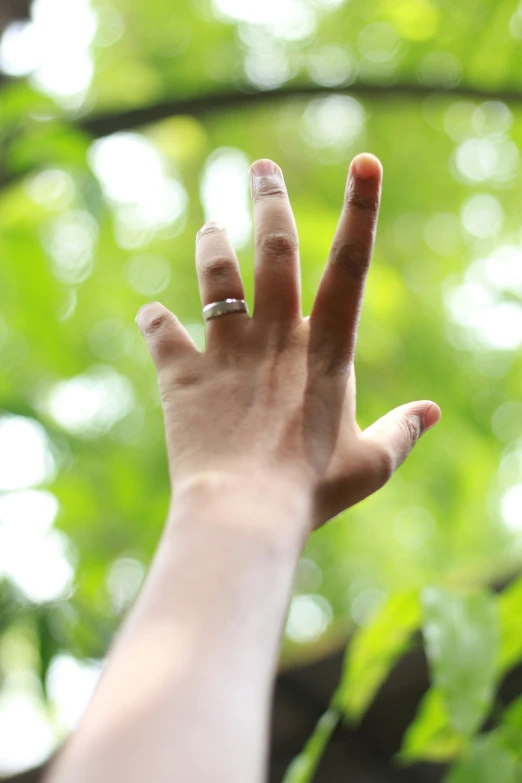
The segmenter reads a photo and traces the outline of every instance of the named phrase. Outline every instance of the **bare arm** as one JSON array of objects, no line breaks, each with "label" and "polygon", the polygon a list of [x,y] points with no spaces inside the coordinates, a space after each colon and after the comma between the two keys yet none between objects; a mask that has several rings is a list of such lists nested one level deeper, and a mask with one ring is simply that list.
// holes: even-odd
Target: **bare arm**
[{"label": "bare arm", "polygon": [[[78,783],[114,781],[129,783],[165,781],[226,781],[230,783],[262,783],[270,692],[280,633],[307,516],[306,500],[288,486],[272,487],[269,503],[264,498],[266,487],[250,487],[247,493],[218,476],[196,480],[179,491],[146,586],[115,646],[90,710],[51,779]],[[303,532],[284,543],[263,534],[262,527],[268,513],[276,525],[292,524]],[[245,530],[244,518],[259,526],[257,530]]]},{"label": "bare arm", "polygon": [[[157,302],[144,308],[137,317],[157,368],[164,409],[169,463],[174,495],[167,524],[145,586],[111,652],[106,670],[85,718],[49,775],[47,783],[128,783],[186,781],[192,783],[262,783],[265,772],[271,691],[278,646],[297,559],[310,531],[381,487],[407,455],[420,434],[439,419],[439,409],[427,400],[400,407],[363,432],[356,425],[353,362],[357,322],[377,218],[381,169],[374,157],[360,156],[352,165],[341,217],[329,260],[309,319],[301,316],[296,228],[281,173],[276,167],[252,181],[256,228],[255,314],[223,315],[207,323],[207,350],[200,354],[177,319]],[[203,304],[231,297],[244,298],[237,262],[226,233],[209,224],[198,236],[196,260]]]}]

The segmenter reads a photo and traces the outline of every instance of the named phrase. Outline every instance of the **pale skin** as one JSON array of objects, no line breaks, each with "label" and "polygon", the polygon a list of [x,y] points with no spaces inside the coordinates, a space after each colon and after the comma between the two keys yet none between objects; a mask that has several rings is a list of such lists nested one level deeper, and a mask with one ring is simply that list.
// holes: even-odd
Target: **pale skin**
[{"label": "pale skin", "polygon": [[[47,783],[132,783],[185,781],[192,783],[261,783],[265,779],[271,694],[279,644],[297,560],[310,532],[382,487],[409,453],[421,434],[438,422],[441,410],[430,400],[412,402],[395,409],[363,432],[356,424],[354,358],[358,319],[375,235],[383,170],[377,158],[365,153],[352,160],[337,230],[311,313],[304,318],[301,311],[298,236],[282,173],[274,162],[262,159],[250,167],[255,229],[255,290],[253,312],[224,315],[208,321],[206,350],[201,353],[176,317],[158,302],[144,306],[136,317],[156,366],[163,405],[173,499],[165,529],[145,585],[109,655],[105,671],[85,717],[46,778]],[[211,221],[203,227],[196,238],[196,264],[202,305],[228,298],[245,298],[239,266],[226,231]]]}]

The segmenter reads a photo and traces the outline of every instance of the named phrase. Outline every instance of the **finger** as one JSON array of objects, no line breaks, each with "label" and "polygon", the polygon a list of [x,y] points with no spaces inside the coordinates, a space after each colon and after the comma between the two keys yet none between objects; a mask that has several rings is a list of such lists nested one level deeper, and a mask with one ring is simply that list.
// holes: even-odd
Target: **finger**
[{"label": "finger", "polygon": [[440,409],[433,401],[417,401],[399,407],[391,411],[362,432],[361,437],[367,448],[376,473],[380,478],[378,485],[384,484],[398,467],[403,463],[422,434],[439,422],[441,414]]},{"label": "finger", "polygon": [[191,337],[176,317],[166,308],[157,301],[144,306],[137,312],[136,321],[145,339],[158,373],[167,367],[171,366],[176,359],[199,353]]},{"label": "finger", "polygon": [[[230,298],[239,299],[245,299],[244,289],[237,258],[225,228],[215,221],[209,221],[198,231],[196,238],[196,265],[201,301],[203,306]],[[213,336],[222,334],[243,325],[249,318],[248,313],[230,313],[210,319],[206,324],[208,341],[212,341]]]},{"label": "finger", "polygon": [[363,154],[356,157],[351,163],[341,214],[326,267],[322,277],[311,313],[311,350],[326,351],[332,358],[334,365],[343,367],[353,360],[358,322],[366,277],[372,254],[380,200],[382,169],[380,162],[373,155]]},{"label": "finger", "polygon": [[254,271],[255,285],[254,318],[271,323],[290,324],[300,318],[301,309],[300,298],[300,282],[297,228],[288,197],[281,169],[270,160],[263,159],[255,162],[251,168],[251,192],[253,201],[254,217],[255,267]]}]

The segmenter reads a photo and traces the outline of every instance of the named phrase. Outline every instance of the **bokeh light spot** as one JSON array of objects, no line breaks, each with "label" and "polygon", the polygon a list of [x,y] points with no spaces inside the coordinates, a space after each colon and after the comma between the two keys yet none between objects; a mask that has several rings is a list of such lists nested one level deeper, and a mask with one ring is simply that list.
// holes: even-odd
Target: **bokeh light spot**
[{"label": "bokeh light spot", "polygon": [[75,311],[78,303],[78,296],[75,288],[64,289],[62,301],[56,312],[56,320],[59,322],[64,322],[71,318]]},{"label": "bokeh light spot", "polygon": [[330,603],[320,595],[311,594],[294,596],[290,606],[285,632],[288,638],[297,643],[310,643],[316,640],[324,633],[331,621],[333,613]]},{"label": "bokeh light spot", "polygon": [[309,558],[301,557],[298,563],[294,580],[294,591],[304,593],[316,593],[320,588],[323,581],[323,575],[321,570],[315,561]]},{"label": "bokeh light spot", "polygon": [[322,10],[328,11],[332,11],[337,9],[346,4],[349,0],[311,0],[312,4],[316,7]]},{"label": "bokeh light spot", "polygon": [[108,5],[103,5],[96,8],[97,22],[97,29],[94,42],[97,47],[108,47],[112,46],[121,39],[125,29],[125,22],[122,16],[115,8]]},{"label": "bokeh light spot", "polygon": [[145,568],[143,564],[134,558],[123,557],[114,561],[110,567],[107,577],[106,583],[111,602],[116,613],[120,612],[129,606],[133,601],[137,595],[143,581],[145,574]]},{"label": "bokeh light spot", "polygon": [[245,58],[244,64],[245,74],[249,81],[258,88],[267,90],[274,89],[280,86],[289,79],[292,74],[289,59],[284,49],[271,44],[264,45],[266,46],[250,50]]},{"label": "bokeh light spot", "polygon": [[56,384],[47,395],[46,408],[55,421],[66,430],[74,434],[90,438],[98,437],[108,431],[111,426],[128,414],[134,406],[135,398],[133,387],[129,379],[115,371],[111,366],[94,366],[86,373]]},{"label": "bokeh light spot", "polygon": [[14,534],[20,534],[24,536],[36,534],[40,535],[50,531],[58,514],[59,506],[57,498],[51,492],[40,490],[27,490],[0,495],[0,523],[4,531]]},{"label": "bokeh light spot", "polygon": [[516,176],[519,162],[519,153],[516,144],[510,140],[501,138],[496,139],[476,138],[471,138],[462,143],[455,152],[454,161],[458,178],[467,183],[472,183],[490,180],[501,182],[508,182]]},{"label": "bokeh light spot", "polygon": [[33,82],[38,89],[52,97],[66,107],[76,108],[81,105],[90,87],[94,71],[91,46],[96,33],[97,19],[89,0],[34,0],[31,7],[31,20],[26,22],[14,22],[7,27],[0,41],[0,68],[6,73],[13,76],[31,76]]},{"label": "bokeh light spot", "polygon": [[101,673],[102,665],[99,661],[81,661],[68,654],[63,653],[54,657],[47,673],[46,684],[48,695],[58,723],[63,733],[68,733],[76,727],[84,712],[93,694]]},{"label": "bokeh light spot", "polygon": [[444,257],[450,257],[457,252],[461,243],[460,219],[455,215],[450,213],[438,213],[431,218],[426,224],[424,230],[424,236],[426,243],[431,250]]},{"label": "bokeh light spot", "polygon": [[467,179],[473,182],[477,182],[485,180],[489,178],[493,175],[497,161],[497,153],[495,147],[491,142],[481,139],[470,139],[462,143],[456,151],[456,165],[459,172]]},{"label": "bokeh light spot", "polygon": [[371,62],[378,63],[388,62],[395,59],[399,51],[400,37],[397,31],[393,25],[387,22],[372,22],[364,27],[359,34],[357,40],[359,50],[364,57]]},{"label": "bokeh light spot", "polygon": [[424,57],[419,66],[417,72],[418,80],[422,83],[433,87],[444,88],[448,88],[455,87],[460,81],[462,69],[460,62],[454,54],[446,51],[437,51],[430,53]]},{"label": "bokeh light spot", "polygon": [[75,197],[76,189],[74,181],[70,174],[59,169],[48,169],[38,173],[27,180],[26,185],[27,191],[32,199],[38,204],[44,207],[50,211],[61,211],[70,207]]},{"label": "bokeh light spot", "polygon": [[504,213],[502,207],[497,199],[493,196],[486,194],[476,194],[467,199],[463,205],[461,211],[461,219],[462,225],[466,232],[473,237],[482,238],[494,237],[498,234],[502,226],[504,219]]},{"label": "bokeh light spot", "polygon": [[310,54],[307,59],[308,72],[313,81],[323,86],[332,87],[340,85],[347,85],[353,83],[357,75],[357,65],[352,55],[345,48],[331,44],[324,46]]},{"label": "bokeh light spot", "polygon": [[226,227],[230,240],[235,248],[240,248],[246,245],[250,239],[252,228],[252,222],[250,212],[249,177],[249,161],[242,151],[232,148],[219,148],[212,153],[206,161],[201,181],[200,190],[201,200],[206,220],[216,220]]},{"label": "bokeh light spot", "polygon": [[512,37],[518,40],[522,40],[522,4],[519,4],[518,8],[515,11],[511,17],[509,27],[510,32]]},{"label": "bokeh light spot", "polygon": [[117,242],[125,249],[147,245],[157,232],[166,229],[181,228],[188,204],[188,196],[183,184],[169,174],[167,161],[153,143],[138,133],[122,132],[98,140],[90,147],[89,162],[100,182],[107,198],[115,213]]},{"label": "bokeh light spot", "polygon": [[477,105],[470,101],[464,101],[460,100],[453,103],[446,111],[444,117],[444,128],[449,137],[456,142],[464,141],[474,133],[474,115]]},{"label": "bokeh light spot", "polygon": [[63,532],[52,530],[43,535],[33,533],[28,537],[22,527],[15,530],[11,527],[7,528],[0,528],[0,573],[8,578],[31,602],[38,604],[56,600],[65,596],[70,591],[74,577],[74,570],[70,556],[69,541]]},{"label": "bokeh light spot", "polygon": [[[517,437],[522,436],[522,402],[510,401],[502,404],[494,412],[492,420],[492,429],[497,438],[509,443]],[[522,516],[522,504],[519,509]]]},{"label": "bokeh light spot", "polygon": [[513,122],[513,116],[511,111],[507,105],[500,101],[486,101],[478,106],[474,111],[472,117],[473,128],[478,135],[493,137],[501,136],[510,130]]},{"label": "bokeh light spot", "polygon": [[37,421],[19,416],[4,415],[0,417],[0,490],[9,491],[28,488],[51,481],[55,474],[55,462],[51,452],[49,440],[46,431]]},{"label": "bokeh light spot", "polygon": [[515,533],[520,533],[522,530],[522,484],[516,484],[508,489],[502,497],[500,506],[502,518],[507,529]]},{"label": "bokeh light spot", "polygon": [[483,340],[492,347],[501,350],[513,350],[519,347],[522,343],[522,306],[514,302],[502,302],[484,313],[480,326],[479,333]]},{"label": "bokeh light spot", "polygon": [[214,11],[217,17],[226,20],[244,21],[252,24],[275,25],[282,22],[290,22],[294,19],[298,19],[306,5],[302,0],[251,0],[247,3],[242,0],[213,0]]},{"label": "bokeh light spot", "polygon": [[312,147],[325,148],[332,148],[343,151],[345,155],[349,155],[349,146],[355,143],[364,131],[366,118],[364,109],[360,103],[352,97],[339,95],[333,95],[326,98],[315,99],[309,103],[304,112],[301,122],[301,130],[305,139]]},{"label": "bokeh light spot", "polygon": [[352,600],[350,609],[353,620],[360,626],[369,626],[372,622],[375,616],[381,607],[385,602],[387,598],[387,594],[382,590],[375,588],[367,588],[358,593]]},{"label": "bokeh light spot", "polygon": [[96,221],[88,212],[77,210],[65,212],[53,221],[43,236],[43,244],[50,257],[53,271],[59,281],[71,285],[76,285],[87,279],[93,273],[95,261],[95,253],[98,235],[98,226]]},{"label": "bokeh light spot", "polygon": [[0,699],[0,735],[2,739],[0,746],[0,774],[9,775],[24,771],[45,761],[54,749],[55,737],[43,703],[37,678],[33,675],[31,686],[27,686],[28,677],[10,678],[4,685]]},{"label": "bokeh light spot", "polygon": [[468,335],[472,336],[476,347],[492,349],[498,351],[512,351],[522,345],[522,248],[515,245],[499,245],[487,257],[478,259],[468,267],[461,282],[448,287],[445,297],[446,305],[454,322],[466,328]]},{"label": "bokeh light spot", "polygon": [[171,279],[171,267],[167,258],[158,254],[144,254],[132,258],[128,263],[126,270],[126,275],[129,285],[136,291],[141,294],[148,296],[153,296],[158,294],[166,289]]},{"label": "bokeh light spot", "polygon": [[131,335],[128,328],[125,324],[118,320],[114,319],[105,319],[95,324],[89,332],[88,337],[89,346],[94,356],[103,361],[110,362],[115,361],[123,357],[127,352],[131,344]]}]

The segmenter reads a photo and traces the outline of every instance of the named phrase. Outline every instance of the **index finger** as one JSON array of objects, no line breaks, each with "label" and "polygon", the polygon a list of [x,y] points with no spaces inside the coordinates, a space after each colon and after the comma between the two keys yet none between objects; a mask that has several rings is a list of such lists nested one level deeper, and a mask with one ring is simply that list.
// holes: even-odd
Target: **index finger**
[{"label": "index finger", "polygon": [[372,255],[379,208],[382,177],[382,166],[375,156],[368,154],[360,154],[351,163],[341,214],[326,267],[322,277],[310,316],[311,338],[311,349],[317,348],[331,357],[333,366],[343,367],[352,361],[354,356],[358,323],[367,273]]}]

